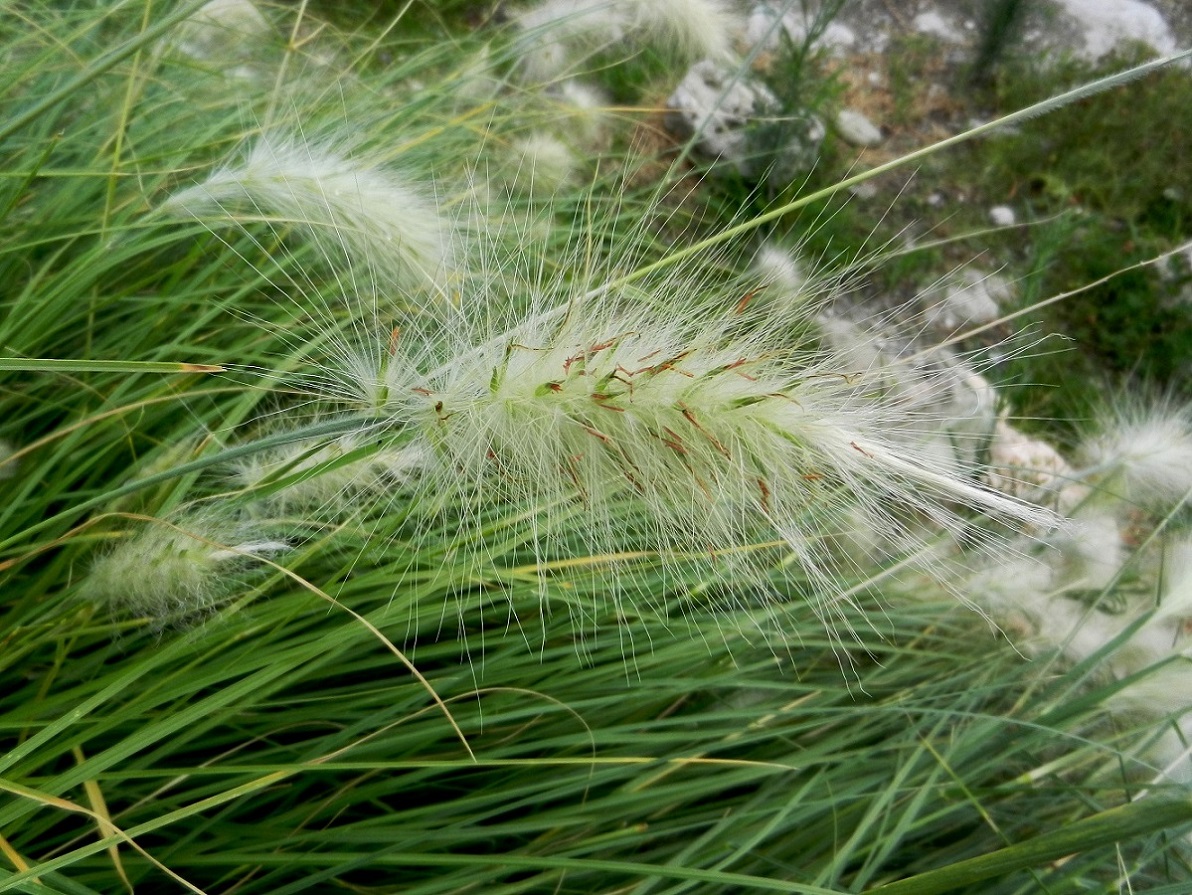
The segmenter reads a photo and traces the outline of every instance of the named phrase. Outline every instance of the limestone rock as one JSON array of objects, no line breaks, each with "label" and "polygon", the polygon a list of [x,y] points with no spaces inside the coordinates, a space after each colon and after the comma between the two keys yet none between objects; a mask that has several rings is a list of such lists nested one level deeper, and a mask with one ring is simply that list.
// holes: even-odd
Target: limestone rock
[{"label": "limestone rock", "polygon": [[847,108],[840,111],[835,118],[835,129],[842,139],[849,144],[860,147],[873,147],[879,145],[883,139],[882,131],[875,125],[862,113],[856,110]]}]

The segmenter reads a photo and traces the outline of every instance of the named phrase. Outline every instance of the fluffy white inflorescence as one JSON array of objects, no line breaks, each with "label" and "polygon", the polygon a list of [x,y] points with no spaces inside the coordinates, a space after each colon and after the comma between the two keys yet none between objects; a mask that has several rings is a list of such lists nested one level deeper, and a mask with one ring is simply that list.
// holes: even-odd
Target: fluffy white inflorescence
[{"label": "fluffy white inflorescence", "polygon": [[530,82],[544,82],[572,74],[596,53],[624,43],[628,49],[648,43],[687,61],[705,58],[722,60],[731,57],[733,36],[743,29],[743,20],[722,0],[544,0],[516,15],[515,20],[519,29],[519,54],[523,77]]},{"label": "fluffy white inflorescence", "polygon": [[428,186],[416,185],[395,171],[352,158],[346,151],[327,145],[310,144],[282,135],[261,135],[245,151],[242,160],[219,168],[200,184],[174,192],[161,207],[165,213],[186,213],[214,225],[223,217],[234,223],[262,218],[276,228],[300,227],[327,258],[351,265],[364,258],[383,283],[437,287],[449,272],[455,235],[449,222],[441,215]]},{"label": "fluffy white inflorescence", "polygon": [[343,511],[356,504],[361,494],[382,492],[401,485],[414,475],[422,460],[415,450],[369,450],[358,436],[343,436],[330,443],[294,443],[272,452],[251,455],[237,462],[232,469],[233,480],[242,487],[267,491],[261,502],[272,512],[284,513],[294,510],[320,510]]},{"label": "fluffy white inflorescence", "polygon": [[1122,411],[1095,437],[1083,446],[1082,457],[1091,468],[1086,476],[1111,497],[1116,497],[1157,512],[1165,512],[1192,492],[1192,416],[1187,409],[1175,409],[1162,405],[1151,409],[1136,408]]},{"label": "fluffy white inflorescence", "polygon": [[890,432],[906,426],[906,407],[874,378],[831,355],[792,352],[783,333],[768,327],[750,329],[732,309],[700,310],[693,284],[671,283],[657,304],[616,298],[607,287],[578,291],[589,298],[526,314],[505,329],[491,328],[487,317],[461,302],[459,319],[443,328],[453,336],[431,346],[396,343],[344,359],[339,393],[380,416],[378,436],[415,448],[425,457],[413,503],[425,513],[450,512],[474,520],[501,506],[510,515],[540,516],[532,546],[540,563],[568,557],[580,549],[587,555],[647,552],[665,562],[704,562],[739,573],[742,562],[763,576],[777,575],[813,581],[813,594],[830,606],[829,593],[840,590],[838,570],[861,561],[833,550],[861,519],[896,553],[922,545],[906,535],[924,521],[960,536],[967,526],[954,511],[958,505],[1005,520],[1043,525],[1051,515],[940,468]]},{"label": "fluffy white inflorescence", "polygon": [[1118,574],[1128,557],[1115,514],[1104,512],[1095,506],[1080,512],[1067,527],[1053,537],[1050,542],[1060,551],[1063,562],[1061,583],[1066,587],[1076,587],[1099,591],[1107,588]]},{"label": "fluffy white inflorescence", "polygon": [[575,155],[563,141],[547,133],[536,133],[513,142],[512,147],[514,169],[509,179],[509,187],[537,199],[548,199],[556,195],[572,178],[576,172],[577,162]]},{"label": "fluffy white inflorescence", "polygon": [[597,88],[576,80],[567,80],[558,85],[553,92],[559,98],[555,111],[562,115],[559,125],[562,137],[568,140],[575,148],[590,151],[605,149],[609,138],[609,114],[610,98]]},{"label": "fluffy white inflorescence", "polygon": [[633,27],[643,29],[654,41],[682,58],[690,60],[709,58],[725,60],[732,57],[732,37],[744,29],[743,20],[722,0],[620,0]]},{"label": "fluffy white inflorescence", "polygon": [[[1113,711],[1159,718],[1176,713],[1185,719],[1171,719],[1188,733],[1187,710],[1192,707],[1192,642],[1192,538],[1173,531],[1179,520],[1167,515],[1184,496],[1171,466],[1180,453],[1181,427],[1172,423],[1183,416],[1165,408],[1122,418],[1093,443],[1089,455],[1098,465],[1075,471],[1061,462],[1063,473],[1052,480],[1052,469],[1038,485],[1051,491],[1061,506],[1075,507],[1075,518],[1041,542],[1018,544],[1016,560],[989,566],[971,575],[959,590],[1001,624],[1017,645],[1031,651],[1057,652],[1073,663],[1096,659],[1099,672],[1123,682],[1105,704]],[[1162,765],[1162,777],[1186,781],[1190,775],[1186,745],[1175,736],[1149,745],[1148,754]],[[1165,481],[1174,490],[1165,496],[1160,487]]]},{"label": "fluffy white inflorescence", "polygon": [[161,624],[201,617],[227,600],[255,558],[268,556],[289,549],[285,542],[263,538],[249,526],[214,512],[199,512],[172,523],[161,521],[147,525],[94,562],[82,588],[85,597],[106,603],[124,614],[151,618]]},{"label": "fluffy white inflorescence", "polygon": [[593,54],[620,42],[624,38],[625,17],[616,0],[545,0],[537,5],[518,14],[515,19],[519,29],[518,52],[523,78],[532,83],[545,82],[568,74]]},{"label": "fluffy white inflorescence", "polygon": [[760,283],[762,291],[757,298],[773,308],[777,315],[801,312],[800,304],[804,305],[812,298],[809,281],[798,260],[792,253],[772,243],[768,243],[759,248],[753,259],[752,268]]},{"label": "fluffy white inflorescence", "polygon": [[1182,619],[1192,617],[1192,538],[1186,536],[1167,547],[1163,559],[1163,578],[1164,588],[1160,605],[1156,615],[1162,618],[1175,618]]},{"label": "fluffy white inflorescence", "polygon": [[253,57],[259,50],[262,42],[272,36],[272,28],[252,0],[211,0],[190,17],[178,25],[168,39],[167,48],[202,63],[225,65],[238,62],[243,64],[227,69],[227,74],[251,76]]}]

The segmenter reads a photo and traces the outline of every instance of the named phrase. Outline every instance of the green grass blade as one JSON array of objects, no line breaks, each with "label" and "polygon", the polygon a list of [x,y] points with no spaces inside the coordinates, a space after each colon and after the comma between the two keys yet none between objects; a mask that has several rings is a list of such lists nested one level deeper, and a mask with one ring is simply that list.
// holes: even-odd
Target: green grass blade
[{"label": "green grass blade", "polygon": [[109,373],[144,373],[167,374],[190,373],[218,373],[226,371],[223,366],[182,362],[158,362],[60,359],[0,357],[0,371],[71,373],[84,372]]},{"label": "green grass blade", "polygon": [[1027,869],[1074,854],[1156,833],[1192,821],[1192,796],[1172,796],[1150,798],[1104,811],[1060,829],[982,856],[866,890],[867,895],[935,895],[1021,870]]},{"label": "green grass blade", "polygon": [[193,15],[205,4],[205,0],[193,0],[189,3],[184,3],[136,36],[95,59],[76,75],[17,115],[0,129],[0,141],[5,140],[35,120],[42,114],[60,102],[75,95],[79,89],[135,53],[156,41],[176,25]]}]

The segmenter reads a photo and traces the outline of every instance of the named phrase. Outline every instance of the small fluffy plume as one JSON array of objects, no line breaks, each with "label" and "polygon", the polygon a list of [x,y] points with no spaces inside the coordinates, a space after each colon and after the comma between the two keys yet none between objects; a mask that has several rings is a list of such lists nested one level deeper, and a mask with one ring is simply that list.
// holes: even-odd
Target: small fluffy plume
[{"label": "small fluffy plume", "polygon": [[577,169],[577,159],[571,149],[561,140],[547,133],[536,133],[513,142],[512,151],[514,169],[509,177],[508,186],[513,190],[539,200],[547,200],[557,195],[573,178]]},{"label": "small fluffy plume", "polygon": [[759,292],[755,299],[773,307],[776,314],[797,313],[801,310],[800,305],[805,304],[811,297],[808,279],[797,258],[785,249],[768,242],[759,249],[753,259],[752,270],[759,283]]},{"label": "small fluffy plume", "polygon": [[304,232],[328,260],[369,267],[383,282],[437,288],[450,270],[454,236],[452,227],[439,211],[429,186],[415,183],[395,171],[355,159],[341,149],[277,135],[261,135],[247,148],[241,161],[224,165],[199,184],[173,193],[160,208],[167,214],[189,214],[213,226],[223,219],[233,223],[262,219],[277,229],[295,227]]},{"label": "small fluffy plume", "polygon": [[294,443],[272,452],[255,454],[238,461],[232,471],[233,481],[242,488],[265,492],[259,502],[275,514],[303,510],[343,512],[358,504],[361,495],[387,493],[407,481],[416,472],[422,460],[414,450],[376,450],[356,436],[344,436],[330,443]]},{"label": "small fluffy plume", "polygon": [[560,136],[571,143],[577,150],[598,151],[606,147],[609,140],[609,116],[607,110],[610,104],[609,98],[597,88],[576,80],[567,80],[558,85],[552,93],[558,100],[556,111],[564,116],[559,124]]},{"label": "small fluffy plume", "polygon": [[653,43],[687,61],[706,58],[725,60],[732,58],[732,37],[743,29],[743,20],[724,0],[620,0],[632,30],[641,29]]},{"label": "small fluffy plume", "polygon": [[159,625],[181,622],[205,616],[234,596],[237,586],[244,584],[255,560],[288,550],[285,542],[263,538],[249,525],[208,510],[179,518],[176,522],[151,522],[99,558],[92,566],[82,588],[83,597],[106,604],[122,614],[153,619]]},{"label": "small fluffy plume", "polygon": [[1192,618],[1192,538],[1185,537],[1176,541],[1168,547],[1164,554],[1162,572],[1164,588],[1157,616],[1164,619]]},{"label": "small fluffy plume", "polygon": [[1174,409],[1164,404],[1151,408],[1133,408],[1120,411],[1104,425],[1102,431],[1082,446],[1082,457],[1088,466],[1085,479],[1098,486],[1099,494],[1110,499],[1118,499],[1157,513],[1166,512],[1192,493],[1192,415],[1187,408]]},{"label": "small fluffy plume", "polygon": [[1049,542],[1059,550],[1062,558],[1062,583],[1065,587],[1101,591],[1110,586],[1128,557],[1117,518],[1111,513],[1103,512],[1094,506],[1083,511]]},{"label": "small fluffy plume", "polygon": [[563,78],[575,73],[596,54],[620,46],[627,52],[649,45],[689,63],[702,58],[725,60],[731,57],[733,36],[742,30],[743,22],[727,3],[716,0],[544,0],[514,16],[519,32],[517,49],[523,76],[528,82],[539,83]]},{"label": "small fluffy plume", "polygon": [[252,62],[261,45],[273,35],[273,28],[251,0],[211,0],[190,17],[178,25],[167,41],[167,50],[189,57],[197,62],[230,67],[224,72],[236,76],[253,76]]},{"label": "small fluffy plume", "polygon": [[616,46],[625,36],[625,14],[617,0],[544,0],[537,5],[514,15],[519,33],[516,48],[522,76],[528,83],[542,83],[565,77],[579,68],[584,61],[602,50]]}]

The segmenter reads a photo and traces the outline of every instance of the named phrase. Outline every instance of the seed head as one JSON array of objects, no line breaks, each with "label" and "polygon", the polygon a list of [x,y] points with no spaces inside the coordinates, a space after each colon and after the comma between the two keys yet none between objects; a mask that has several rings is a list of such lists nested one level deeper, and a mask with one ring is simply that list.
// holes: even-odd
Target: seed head
[{"label": "seed head", "polygon": [[261,44],[271,37],[273,32],[269,23],[251,0],[210,0],[193,15],[178,25],[168,39],[167,49],[191,58],[198,62],[232,67],[226,69],[227,73],[239,76],[253,76],[254,53],[259,55]]},{"label": "seed head", "polygon": [[344,436],[330,443],[297,442],[271,452],[255,454],[238,461],[232,469],[233,480],[241,487],[264,493],[259,502],[273,514],[282,514],[303,511],[345,512],[357,506],[364,495],[386,492],[408,480],[417,470],[420,460],[415,450],[371,450],[359,436]]},{"label": "seed head", "polygon": [[467,521],[487,517],[496,506],[515,516],[539,516],[532,547],[541,564],[574,556],[648,552],[665,564],[699,562],[768,580],[776,573],[812,582],[812,595],[830,605],[829,594],[840,590],[838,568],[858,562],[835,552],[841,532],[861,519],[898,553],[925,520],[959,537],[968,527],[957,506],[1017,523],[1045,525],[1050,514],[977,485],[971,479],[938,466],[911,443],[890,434],[905,427],[906,408],[871,376],[842,364],[839,355],[790,350],[782,333],[742,326],[732,301],[699,302],[699,285],[671,281],[649,300],[633,303],[606,287],[583,289],[573,302],[526,313],[505,329],[486,329],[492,319],[464,301],[452,340],[357,353],[342,365],[340,392],[377,413],[382,422],[372,437],[387,438],[424,456],[413,500],[420,512]]},{"label": "seed head", "polygon": [[451,227],[439,212],[430,189],[393,170],[355,158],[340,147],[307,143],[284,135],[266,135],[259,136],[245,151],[242,160],[222,166],[201,183],[173,193],[160,208],[166,213],[186,213],[214,226],[222,219],[235,224],[262,218],[276,228],[298,227],[326,258],[350,269],[364,265],[385,285],[436,287],[450,270],[454,236]]},{"label": "seed head", "polygon": [[653,46],[688,63],[703,58],[722,60],[730,57],[732,37],[743,28],[743,21],[720,0],[544,0],[515,17],[519,29],[518,50],[523,76],[532,83],[557,79],[571,74],[596,53],[621,45],[629,50]]},{"label": "seed head", "polygon": [[175,522],[158,521],[144,526],[94,562],[84,583],[83,594],[86,598],[105,603],[121,614],[152,618],[159,626],[205,616],[234,595],[236,586],[244,583],[254,558],[274,554],[288,549],[284,542],[263,538],[249,526],[209,510],[182,517]]},{"label": "seed head", "polygon": [[557,195],[575,175],[578,161],[571,149],[561,140],[547,133],[537,133],[515,141],[512,146],[514,169],[509,179],[511,188],[537,199],[545,200]]},{"label": "seed head", "polygon": [[1134,407],[1117,410],[1103,426],[1102,431],[1083,446],[1082,456],[1090,468],[1085,474],[1089,481],[1100,486],[1100,490],[1107,498],[1123,500],[1158,513],[1165,512],[1192,493],[1192,416],[1187,408],[1174,409],[1164,403],[1154,407]]}]

